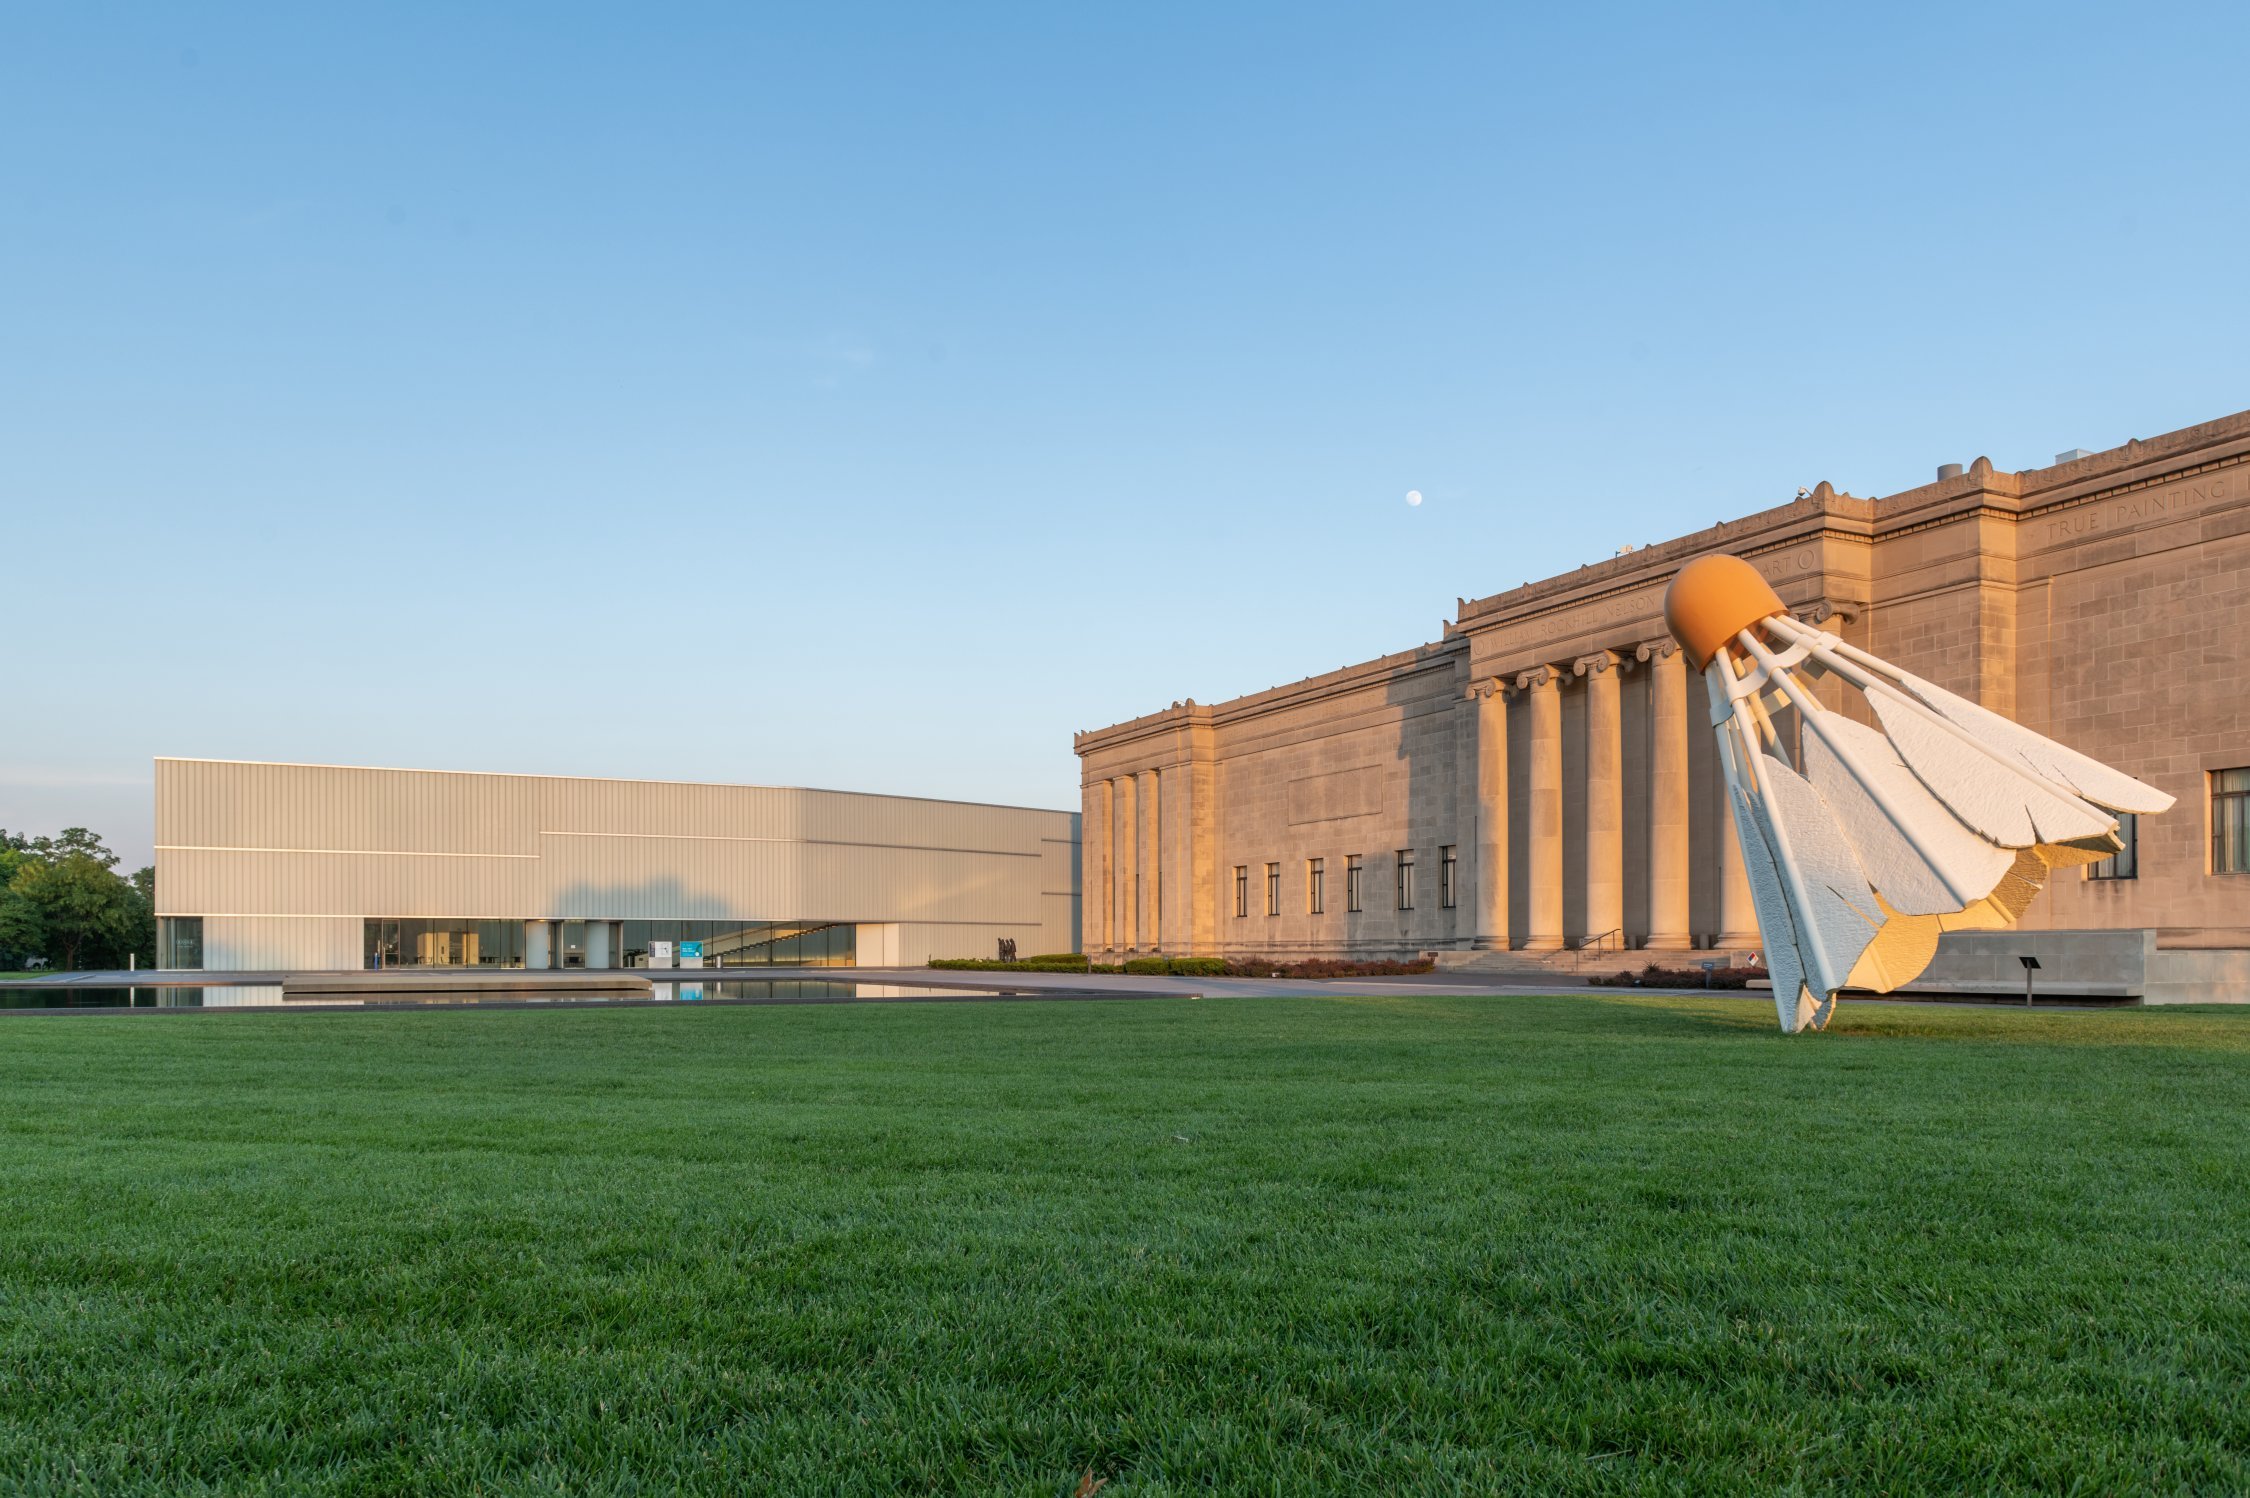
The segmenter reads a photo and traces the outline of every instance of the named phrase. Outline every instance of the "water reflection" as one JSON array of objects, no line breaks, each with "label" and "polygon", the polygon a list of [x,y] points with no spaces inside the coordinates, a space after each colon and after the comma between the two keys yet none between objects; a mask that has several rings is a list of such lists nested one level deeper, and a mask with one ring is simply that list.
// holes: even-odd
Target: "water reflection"
[{"label": "water reflection", "polygon": [[110,987],[56,985],[0,987],[0,1010],[75,1009],[174,1009],[229,1008],[282,1004],[284,990],[278,985],[222,985]]},{"label": "water reflection", "polygon": [[219,985],[104,987],[67,985],[0,985],[0,1011],[233,1009],[263,1007],[296,1009],[383,1009],[387,1008],[572,1006],[667,1003],[784,1004],[969,1000],[1003,997],[995,991],[825,980],[656,981],[646,989],[596,991],[583,988],[546,991],[515,989],[483,995],[470,992],[367,991],[348,994],[288,995],[280,985]]}]

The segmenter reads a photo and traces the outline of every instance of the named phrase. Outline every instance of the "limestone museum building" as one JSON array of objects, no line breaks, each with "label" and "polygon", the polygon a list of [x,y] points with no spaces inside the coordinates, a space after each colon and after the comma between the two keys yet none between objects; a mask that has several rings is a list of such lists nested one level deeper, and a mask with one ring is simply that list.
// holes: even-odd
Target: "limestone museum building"
[{"label": "limestone museum building", "polygon": [[[1703,692],[1666,634],[1661,605],[1668,579],[1690,558],[1720,550],[1751,560],[1801,618],[2173,794],[2175,809],[2126,827],[2126,853],[2091,869],[2058,871],[2025,923],[2052,931],[2145,931],[2152,949],[2250,949],[2250,411],[2102,452],[2061,454],[2052,467],[2004,473],[1983,458],[1905,493],[1861,498],[1823,484],[1796,502],[1460,605],[1438,640],[1221,704],[1189,702],[1076,736],[1082,768],[1084,943],[1093,954],[1404,955],[1426,951],[1755,949],[1755,919],[1718,777]],[[1822,697],[1865,719],[1858,697],[1824,681]]]}]

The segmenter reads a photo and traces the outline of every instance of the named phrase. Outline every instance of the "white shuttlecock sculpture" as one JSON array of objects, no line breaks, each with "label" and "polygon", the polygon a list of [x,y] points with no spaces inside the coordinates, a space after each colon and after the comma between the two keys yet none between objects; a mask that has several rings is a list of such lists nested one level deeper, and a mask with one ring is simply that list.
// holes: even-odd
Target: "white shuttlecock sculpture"
[{"label": "white shuttlecock sculpture", "polygon": [[[1714,729],[1783,1032],[1824,1028],[1843,987],[1889,992],[1923,972],[1945,930],[2002,928],[2016,922],[2053,870],[2095,861],[2121,850],[2116,813],[2154,814],[2170,808],[2174,798],[1794,619],[1758,572],[1739,558],[1717,554],[1692,561],[1674,578],[1665,600],[1666,623],[1708,686]],[[1861,692],[1879,731],[1823,705],[1804,683],[1830,674]],[[1797,711],[1797,745],[1785,749],[1774,715],[1786,706]]]}]

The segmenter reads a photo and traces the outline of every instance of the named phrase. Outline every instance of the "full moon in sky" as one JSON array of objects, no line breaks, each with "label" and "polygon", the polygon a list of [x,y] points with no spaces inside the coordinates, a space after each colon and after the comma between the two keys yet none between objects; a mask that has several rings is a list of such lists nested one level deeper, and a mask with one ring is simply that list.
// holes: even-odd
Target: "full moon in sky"
[{"label": "full moon in sky", "polygon": [[1423,500],[1423,496],[1419,490],[1408,490],[1405,496],[1406,503],[1410,506],[1419,506]]}]

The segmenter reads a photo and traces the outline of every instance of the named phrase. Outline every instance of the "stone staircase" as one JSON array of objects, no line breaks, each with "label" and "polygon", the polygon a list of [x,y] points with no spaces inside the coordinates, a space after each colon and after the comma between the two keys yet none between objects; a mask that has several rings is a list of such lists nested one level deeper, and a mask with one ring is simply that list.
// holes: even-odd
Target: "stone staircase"
[{"label": "stone staircase", "polygon": [[1702,949],[1684,951],[1607,950],[1564,950],[1541,953],[1518,951],[1442,951],[1431,954],[1437,971],[1538,983],[1576,984],[1598,976],[1640,971],[1653,962],[1667,968],[1699,970],[1704,962],[1715,962],[1723,966],[1748,964],[1759,956],[1754,950]]}]

